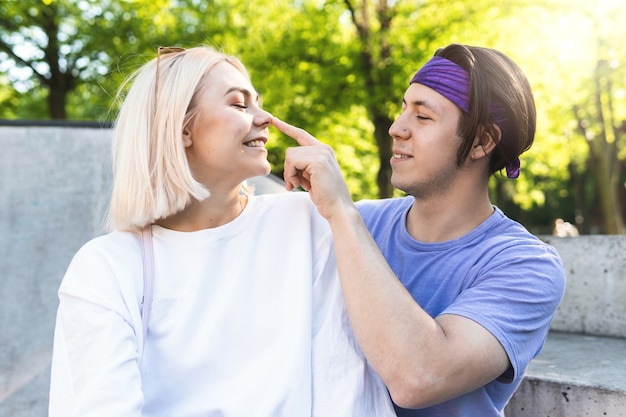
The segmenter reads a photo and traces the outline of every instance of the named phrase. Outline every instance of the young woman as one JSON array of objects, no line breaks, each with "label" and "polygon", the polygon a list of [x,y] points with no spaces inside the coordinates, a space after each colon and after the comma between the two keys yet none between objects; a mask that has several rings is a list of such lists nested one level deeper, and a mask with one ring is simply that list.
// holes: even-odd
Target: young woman
[{"label": "young woman", "polygon": [[[203,46],[190,49],[160,48],[159,55],[136,72],[115,125],[113,144],[114,183],[109,214],[110,233],[88,242],[73,258],[59,290],[60,302],[55,333],[50,400],[50,417],[93,416],[272,416],[386,416],[394,414],[386,388],[365,361],[349,326],[337,275],[330,230],[305,193],[254,196],[245,194],[245,179],[270,173],[265,146],[272,115],[260,108],[258,96],[243,65],[236,59]],[[147,238],[144,248],[153,246],[153,264],[142,255],[142,232]],[[152,297],[142,275],[153,268]]]}]

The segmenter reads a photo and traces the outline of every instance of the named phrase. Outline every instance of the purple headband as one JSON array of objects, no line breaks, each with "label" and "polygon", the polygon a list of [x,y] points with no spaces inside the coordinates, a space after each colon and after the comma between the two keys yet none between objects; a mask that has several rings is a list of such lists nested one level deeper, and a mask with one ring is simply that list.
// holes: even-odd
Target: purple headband
[{"label": "purple headband", "polygon": [[[464,112],[470,114],[469,96],[470,94],[470,77],[466,70],[455,63],[443,57],[434,56],[414,75],[409,84],[417,83],[422,84],[434,90],[445,97],[456,105]],[[520,173],[520,161],[518,157],[514,160],[506,164],[507,178],[517,178]],[[499,108],[490,108],[490,112],[495,122],[500,128],[504,137],[505,120],[501,116],[501,112]]]},{"label": "purple headband", "polygon": [[422,84],[436,91],[454,103],[463,111],[468,114],[470,113],[469,102],[469,94],[470,78],[468,73],[462,68],[448,59],[437,56],[433,56],[415,75],[409,84],[417,83]]}]

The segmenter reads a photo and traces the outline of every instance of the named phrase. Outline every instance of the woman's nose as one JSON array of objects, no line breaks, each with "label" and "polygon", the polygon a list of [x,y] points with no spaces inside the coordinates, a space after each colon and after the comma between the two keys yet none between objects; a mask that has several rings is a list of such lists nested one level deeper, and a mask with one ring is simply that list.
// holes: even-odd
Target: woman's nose
[{"label": "woman's nose", "polygon": [[271,122],[272,118],[272,114],[262,109],[258,108],[253,116],[253,123],[258,126],[263,127],[264,127],[268,126]]}]

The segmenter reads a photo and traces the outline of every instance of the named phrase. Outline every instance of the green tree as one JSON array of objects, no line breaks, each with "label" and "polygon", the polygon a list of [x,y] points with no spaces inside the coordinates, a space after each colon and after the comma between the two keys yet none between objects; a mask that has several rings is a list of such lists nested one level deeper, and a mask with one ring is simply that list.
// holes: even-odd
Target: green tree
[{"label": "green tree", "polygon": [[[24,0],[0,2],[0,118],[32,118],[61,117],[61,107],[69,119],[106,120],[112,97],[123,78],[154,55],[158,45],[187,46],[209,44],[240,57],[246,65],[267,109],[277,116],[306,129],[334,147],[354,198],[389,196],[394,192],[389,185],[391,142],[387,131],[400,109],[402,95],[412,74],[441,46],[454,42],[494,47],[510,55],[529,76],[537,100],[538,126],[535,146],[522,157],[522,175],[517,181],[499,180],[491,184],[493,201],[527,226],[542,225],[544,232],[555,217],[585,219],[577,225],[587,227],[598,213],[596,192],[604,181],[595,174],[588,141],[583,137],[576,114],[585,115],[586,134],[600,132],[595,116],[593,78],[595,62],[606,61],[610,70],[614,113],[614,128],[607,127],[607,144],[615,143],[619,165],[623,159],[624,82],[623,71],[626,41],[619,25],[626,20],[623,2],[611,0],[588,4],[580,0],[481,0],[450,2],[439,0],[212,0]],[[274,131],[268,146],[274,173],[281,175],[284,149],[294,142]],[[625,200],[624,172],[617,174],[617,201]],[[25,78],[23,71],[30,71],[33,77]]]},{"label": "green tree", "polygon": [[79,29],[86,29],[78,23],[84,17],[90,20],[78,7],[68,2],[23,0],[19,2],[0,2],[0,24],[4,30],[0,39],[0,49],[16,66],[27,69],[32,75],[30,82],[22,84],[23,93],[43,87],[48,90],[47,99],[49,118],[62,119],[66,118],[66,101],[68,92],[74,90],[81,80],[92,80],[92,74],[102,68],[101,57],[97,57],[97,51],[90,55],[80,39]]},{"label": "green tree", "polygon": [[[155,51],[158,45],[168,43],[171,38],[184,39],[184,35],[172,36],[172,33],[193,35],[199,19],[192,19],[202,7],[191,1],[179,1],[180,6],[172,8],[169,0],[138,0],[132,1],[100,0],[21,0],[0,2],[0,56],[5,62],[6,73],[17,94],[34,94],[41,97],[41,90],[46,92],[48,117],[52,119],[76,118],[81,119],[96,118],[106,112],[112,94],[126,71],[124,67],[118,70],[120,65],[135,67],[139,64],[131,58],[147,51]],[[23,74],[17,70],[30,72],[31,77],[25,81]]]},{"label": "green tree", "polygon": [[589,169],[596,181],[599,201],[603,219],[605,232],[611,234],[623,234],[624,230],[623,209],[619,199],[620,191],[624,189],[623,181],[624,165],[624,154],[626,150],[626,118],[616,110],[614,80],[621,78],[616,76],[616,70],[611,68],[607,61],[602,60],[597,63],[597,67],[593,77],[593,99],[584,106],[574,104],[573,111],[576,118],[580,134],[585,139],[589,149]]},{"label": "green tree", "polygon": [[[536,31],[544,40],[540,62],[535,65],[537,76],[540,81],[537,96],[542,108],[542,129],[538,135],[549,146],[543,156],[532,155],[543,160],[543,164],[534,164],[530,167],[537,173],[541,165],[546,167],[544,177],[549,176],[548,182],[558,185],[557,179],[562,179],[560,191],[555,185],[547,196],[545,209],[552,209],[555,217],[562,217],[566,212],[584,232],[623,233],[624,199],[624,175],[625,139],[621,127],[626,119],[625,74],[626,52],[626,38],[621,26],[626,19],[626,4],[620,1],[608,0],[596,4],[580,1],[551,1],[548,9],[535,8],[535,21],[538,25]],[[556,200],[559,196],[561,207],[555,207],[548,199]],[[534,176],[534,184],[542,184]]]}]

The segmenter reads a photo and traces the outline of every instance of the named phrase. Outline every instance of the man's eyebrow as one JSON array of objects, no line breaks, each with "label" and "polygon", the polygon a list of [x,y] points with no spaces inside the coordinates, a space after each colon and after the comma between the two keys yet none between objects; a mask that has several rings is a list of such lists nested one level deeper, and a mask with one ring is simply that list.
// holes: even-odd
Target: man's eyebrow
[{"label": "man's eyebrow", "polygon": [[[423,106],[439,114],[438,107],[434,105],[430,102],[426,100],[415,100],[410,103],[412,106],[417,107]],[[402,100],[404,104],[408,104],[405,98],[402,99]]]},{"label": "man's eyebrow", "polygon": [[257,91],[251,91],[245,88],[235,86],[230,88],[225,92],[225,96],[233,92],[238,92],[249,98],[254,98],[258,103],[259,99],[259,95]]}]

